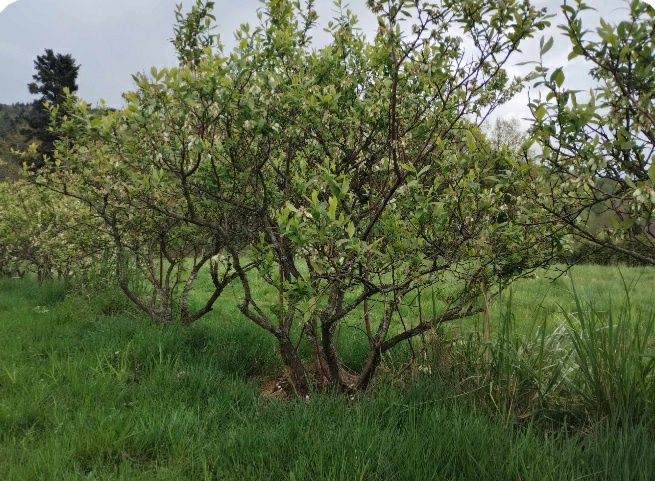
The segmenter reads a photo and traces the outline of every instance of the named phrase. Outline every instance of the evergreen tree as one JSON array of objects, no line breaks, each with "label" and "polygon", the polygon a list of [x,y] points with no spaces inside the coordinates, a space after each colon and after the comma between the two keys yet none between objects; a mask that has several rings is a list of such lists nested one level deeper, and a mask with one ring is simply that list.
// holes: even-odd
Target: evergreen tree
[{"label": "evergreen tree", "polygon": [[65,98],[67,92],[72,93],[78,91],[77,79],[79,68],[74,58],[69,54],[57,54],[51,49],[46,49],[44,54],[37,57],[34,63],[36,72],[33,76],[33,81],[28,86],[30,93],[41,97],[33,103],[32,112],[28,119],[28,127],[25,133],[34,140],[38,142],[37,156],[33,163],[36,168],[40,167],[43,163],[44,156],[50,156],[54,150],[54,143],[57,139],[56,135],[49,130],[50,120],[49,106],[60,106]]}]

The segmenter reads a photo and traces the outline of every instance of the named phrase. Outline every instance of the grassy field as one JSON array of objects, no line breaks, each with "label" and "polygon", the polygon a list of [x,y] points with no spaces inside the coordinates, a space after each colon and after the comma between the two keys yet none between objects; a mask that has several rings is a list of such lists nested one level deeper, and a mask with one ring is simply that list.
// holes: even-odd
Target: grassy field
[{"label": "grassy field", "polygon": [[[384,379],[368,393],[354,399],[319,393],[306,400],[285,401],[261,395],[260,384],[278,372],[274,342],[257,328],[241,318],[228,295],[213,313],[190,328],[153,326],[132,311],[114,291],[84,296],[56,282],[40,286],[29,280],[0,280],[0,480],[409,480],[655,480],[655,413],[627,418],[612,415],[592,416],[576,425],[544,423],[542,414],[521,418],[477,393],[470,393],[437,368],[414,374],[412,383]],[[652,308],[655,269],[580,267],[572,272],[579,298],[588,302],[595,313],[627,312],[631,322],[641,322]],[[544,322],[553,329],[566,321],[566,313],[577,309],[568,276],[552,282],[546,272],[514,286],[509,315],[524,337],[534,332],[526,327]],[[494,328],[500,331],[507,316],[502,299],[494,310]],[[652,395],[638,375],[629,396]],[[448,329],[470,333],[475,322],[467,321]],[[593,406],[594,394],[587,400],[580,389],[580,406]],[[626,306],[624,283],[630,290],[630,305]],[[358,348],[350,353],[356,363]]]}]

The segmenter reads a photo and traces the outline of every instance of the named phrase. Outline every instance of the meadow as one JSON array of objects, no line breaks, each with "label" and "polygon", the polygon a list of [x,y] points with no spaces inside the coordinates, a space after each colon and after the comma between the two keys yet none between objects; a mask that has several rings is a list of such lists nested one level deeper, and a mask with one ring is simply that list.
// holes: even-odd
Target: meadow
[{"label": "meadow", "polygon": [[[486,346],[479,340],[479,318],[457,322],[424,340],[424,345],[402,346],[387,361],[384,372],[368,392],[354,396],[318,392],[303,400],[271,394],[265,387],[280,373],[275,344],[268,335],[242,317],[228,291],[214,311],[191,327],[154,325],[130,307],[118,292],[26,279],[0,279],[0,480],[28,480],[506,480],[654,480],[655,457],[653,292],[655,269],[581,266],[556,279],[556,271],[540,272],[533,278],[522,280],[492,306],[493,341]],[[339,336],[351,363],[359,362],[358,340],[346,327]]]}]

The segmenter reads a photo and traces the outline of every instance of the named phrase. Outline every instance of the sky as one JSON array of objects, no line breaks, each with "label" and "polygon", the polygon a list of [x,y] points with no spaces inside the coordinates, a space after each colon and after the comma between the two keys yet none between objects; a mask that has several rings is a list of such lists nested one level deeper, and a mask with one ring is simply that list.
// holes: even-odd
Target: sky
[{"label": "sky", "polygon": [[[121,104],[121,94],[133,87],[132,74],[150,69],[153,65],[158,67],[174,65],[176,61],[175,53],[170,43],[176,0],[0,0],[0,103],[26,102],[31,100],[26,86],[31,80],[34,58],[47,47],[62,53],[71,53],[81,66],[79,79],[80,95],[94,104],[102,98],[115,107]],[[522,54],[508,67],[511,74],[525,73],[527,68],[515,64],[538,57],[540,35],[556,37],[555,46],[545,58],[546,64],[552,67],[563,66],[569,83],[575,88],[588,89],[591,84],[584,64],[579,61],[568,62],[569,49],[553,27],[525,44]],[[239,24],[247,21],[254,23],[259,0],[215,0],[219,34],[229,48],[232,40],[232,33]],[[588,4],[599,10],[588,19],[595,23],[600,16],[615,23],[624,17],[627,10],[627,0],[587,0]],[[526,90],[496,112],[496,117],[528,118],[528,98],[536,92]],[[362,30],[374,33],[376,22],[365,6],[365,0],[344,0],[360,17]],[[334,11],[333,0],[317,0],[317,7],[321,18],[330,18]],[[536,6],[548,8],[552,13],[558,13],[560,0],[534,0]],[[188,8],[193,0],[182,0]],[[314,36],[321,42],[321,31]]]}]

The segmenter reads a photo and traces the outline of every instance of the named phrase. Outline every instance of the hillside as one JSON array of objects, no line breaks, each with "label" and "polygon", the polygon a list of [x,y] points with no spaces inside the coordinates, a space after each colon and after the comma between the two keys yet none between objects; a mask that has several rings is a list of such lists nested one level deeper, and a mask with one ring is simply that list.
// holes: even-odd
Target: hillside
[{"label": "hillside", "polygon": [[23,149],[27,146],[28,140],[23,132],[27,125],[27,115],[31,105],[27,104],[15,103],[17,104],[7,105],[0,104],[0,162],[5,161],[4,165],[0,164],[0,179],[12,177],[20,167],[20,160],[11,151]]}]

